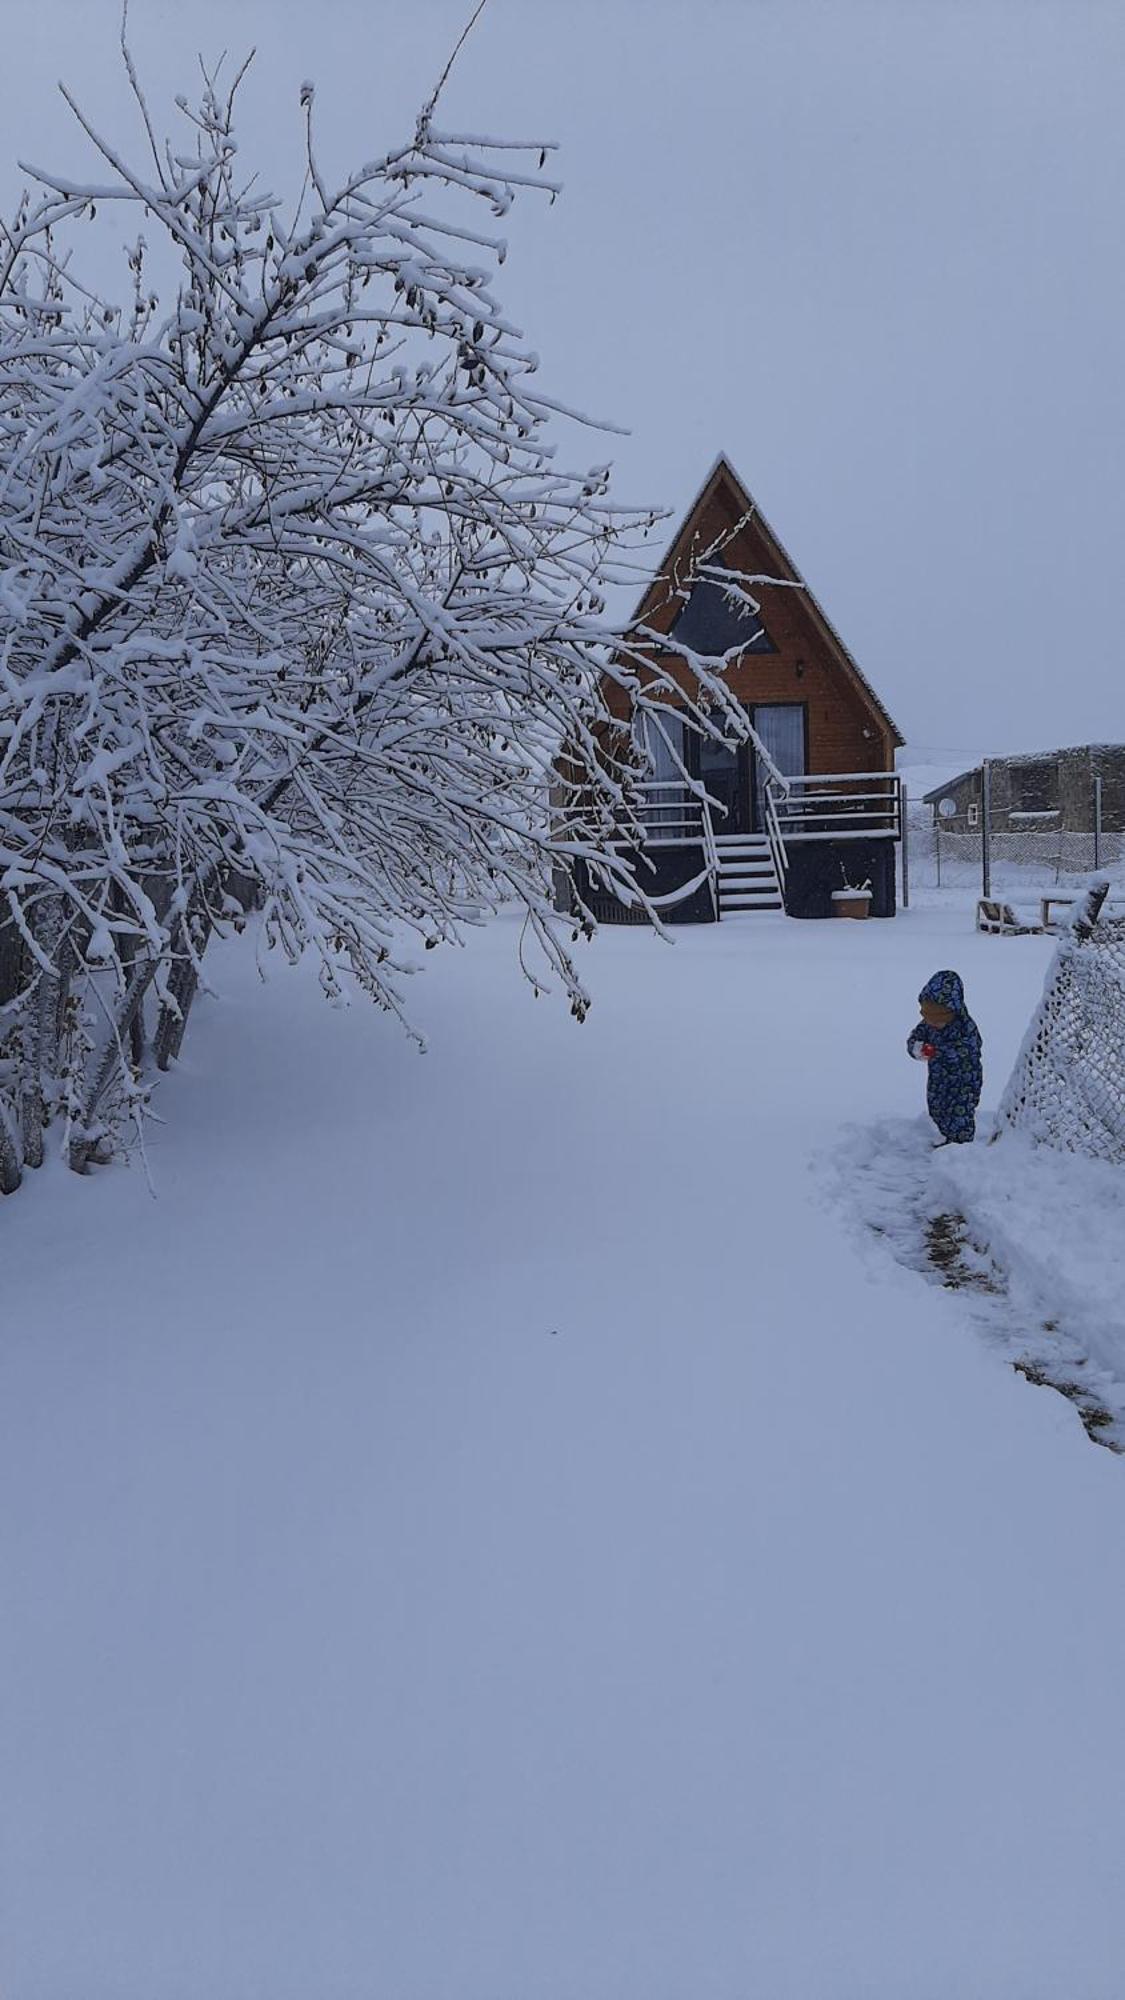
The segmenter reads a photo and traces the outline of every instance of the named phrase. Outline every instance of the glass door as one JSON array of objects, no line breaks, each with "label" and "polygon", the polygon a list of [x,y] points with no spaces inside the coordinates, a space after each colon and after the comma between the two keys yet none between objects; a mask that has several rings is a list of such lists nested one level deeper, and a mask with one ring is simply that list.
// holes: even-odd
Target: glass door
[{"label": "glass door", "polygon": [[[759,704],[752,709],[752,720],[755,731],[779,771],[785,776],[803,776],[807,769],[807,720],[805,703],[792,704]],[[754,757],[753,824],[756,831],[764,831],[765,786],[769,773],[756,752]]]}]

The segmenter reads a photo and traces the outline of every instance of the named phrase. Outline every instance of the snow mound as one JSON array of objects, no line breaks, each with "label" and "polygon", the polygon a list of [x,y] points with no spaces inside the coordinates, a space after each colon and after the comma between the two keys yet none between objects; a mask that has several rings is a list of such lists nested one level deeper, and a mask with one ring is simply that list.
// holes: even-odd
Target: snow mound
[{"label": "snow mound", "polygon": [[1125,1175],[1106,1163],[1036,1145],[1022,1135],[1005,1133],[1001,1142],[935,1148],[929,1122],[889,1118],[853,1129],[826,1168],[836,1199],[863,1223],[870,1244],[890,1251],[895,1262],[962,1295],[980,1334],[1022,1373],[1061,1391],[1073,1401],[1089,1433],[1116,1449],[1125,1449]]},{"label": "snow mound", "polygon": [[935,1158],[933,1180],[939,1198],[965,1216],[974,1240],[1005,1271],[1014,1301],[1027,1319],[1060,1325],[1114,1378],[1119,1406],[1125,1408],[1125,1173],[1108,1163],[1036,1145],[1018,1134],[1005,1134],[1000,1144],[945,1149]]}]

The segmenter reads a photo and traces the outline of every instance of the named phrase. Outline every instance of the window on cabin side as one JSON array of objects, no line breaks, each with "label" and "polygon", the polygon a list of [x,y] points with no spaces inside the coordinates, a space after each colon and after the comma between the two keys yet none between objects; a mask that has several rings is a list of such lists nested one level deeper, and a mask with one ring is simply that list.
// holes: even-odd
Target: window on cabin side
[{"label": "window on cabin side", "polygon": [[978,826],[979,822],[979,805],[974,802],[968,804],[967,813],[967,823],[970,828],[974,828]]},{"label": "window on cabin side", "polygon": [[[719,577],[701,576],[693,586],[686,603],[673,624],[670,635],[680,644],[700,654],[709,656],[725,654],[735,649],[759,653],[776,651],[760,617],[745,600],[748,587],[738,584],[736,573],[731,575],[733,589],[726,589]],[[720,555],[709,558],[707,568],[714,570],[730,570]]]}]

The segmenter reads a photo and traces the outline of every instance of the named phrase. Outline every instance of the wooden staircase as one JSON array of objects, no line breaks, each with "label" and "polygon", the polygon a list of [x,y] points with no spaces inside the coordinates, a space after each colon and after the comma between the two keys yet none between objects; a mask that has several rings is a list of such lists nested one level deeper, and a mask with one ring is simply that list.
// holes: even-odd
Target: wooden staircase
[{"label": "wooden staircase", "polygon": [[768,840],[764,835],[715,833],[714,841],[719,863],[718,879],[719,917],[736,912],[766,910],[782,911],[784,907],[782,891]]}]

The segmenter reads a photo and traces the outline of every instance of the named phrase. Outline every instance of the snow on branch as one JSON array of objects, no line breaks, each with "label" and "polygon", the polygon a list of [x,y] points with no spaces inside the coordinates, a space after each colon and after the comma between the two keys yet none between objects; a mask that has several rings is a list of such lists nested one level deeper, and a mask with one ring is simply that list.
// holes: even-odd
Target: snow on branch
[{"label": "snow on branch", "polygon": [[[608,465],[566,468],[556,432],[563,404],[537,388],[538,362],[493,290],[506,246],[478,224],[526,194],[556,194],[542,173],[550,147],[436,132],[427,107],[411,140],[330,187],[315,158],[312,88],[302,90],[306,189],[295,215],[260,187],[238,148],[239,91],[208,72],[175,140],[160,140],[126,47],[124,56],[144,135],[139,162],[70,103],[98,162],[88,184],[41,169],[0,236],[0,1005],[17,1078],[4,1102],[4,1133],[20,1128],[25,1159],[40,1156],[44,1125],[62,1118],[76,1166],[102,1155],[120,1118],[142,1112],[152,1030],[158,1064],[175,1055],[210,938],[259,908],[264,946],[317,957],[325,991],[340,996],[347,978],[400,1017],[410,937],[434,946],[507,899],[522,904],[547,966],[580,1016],[588,1004],[554,906],[554,875],[584,859],[629,890],[620,834],[636,824],[637,751],[606,701],[614,684],[643,710],[671,683],[651,666],[645,634],[623,635],[606,615],[606,592],[657,517],[610,501]],[[125,299],[109,298],[82,277],[82,244],[104,203],[136,214]],[[701,662],[688,720],[708,729],[723,664]]]}]

